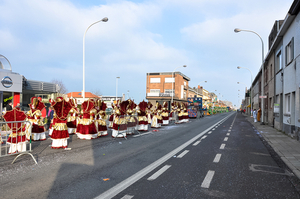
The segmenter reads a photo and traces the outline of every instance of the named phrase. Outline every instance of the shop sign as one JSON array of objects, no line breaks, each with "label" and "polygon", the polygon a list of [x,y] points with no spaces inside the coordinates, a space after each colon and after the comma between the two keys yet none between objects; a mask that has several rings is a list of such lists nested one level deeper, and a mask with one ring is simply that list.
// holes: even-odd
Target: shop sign
[{"label": "shop sign", "polygon": [[10,88],[13,84],[13,82],[11,78],[7,76],[5,76],[2,80],[1,82],[4,87],[6,88]]},{"label": "shop sign", "polygon": [[280,104],[274,104],[274,113],[279,113],[280,111]]}]

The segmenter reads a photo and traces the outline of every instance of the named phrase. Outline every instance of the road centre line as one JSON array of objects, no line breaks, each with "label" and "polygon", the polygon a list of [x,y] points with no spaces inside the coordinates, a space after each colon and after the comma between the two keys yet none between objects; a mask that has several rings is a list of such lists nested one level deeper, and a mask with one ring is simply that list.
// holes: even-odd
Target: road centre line
[{"label": "road centre line", "polygon": [[209,131],[208,134],[211,134],[212,132],[213,131]]},{"label": "road centre line", "polygon": [[135,196],[128,195],[123,196],[121,199],[130,199],[134,197]]},{"label": "road centre line", "polygon": [[228,137],[226,137],[225,136],[224,141],[228,141]]},{"label": "road centre line", "polygon": [[204,135],[201,139],[202,140],[206,138],[207,136],[208,135]]},{"label": "road centre line", "polygon": [[[115,196],[124,190],[143,177],[162,164],[182,150],[201,137],[209,131],[214,125],[212,125],[212,126],[208,128],[201,133],[196,136],[183,144],[167,154],[162,157],[144,168],[134,174],[126,179],[122,181],[106,191],[99,195],[100,196],[94,197],[97,199],[101,199],[105,198],[107,199],[111,198]],[[226,120],[234,114],[232,113],[226,117],[221,120],[222,121]]]},{"label": "road centre line", "polygon": [[211,182],[213,178],[215,171],[213,171],[209,170],[204,180],[201,185],[202,188],[209,188]]},{"label": "road centre line", "polygon": [[197,146],[201,141],[198,141],[194,143],[193,146]]},{"label": "road centre line", "polygon": [[187,150],[183,151],[179,156],[178,154],[177,158],[181,158],[189,152],[189,150]]},{"label": "road centre line", "polygon": [[228,136],[230,136],[230,133],[225,134]]},{"label": "road centre line", "polygon": [[225,148],[225,144],[221,144],[220,149],[224,149]]},{"label": "road centre line", "polygon": [[147,180],[151,181],[156,179],[157,178],[162,174],[168,169],[172,166],[170,165],[166,165],[163,167],[152,175],[153,176],[150,176]]},{"label": "road centre line", "polygon": [[216,155],[213,161],[214,163],[218,163],[220,160],[222,154],[216,154]]}]

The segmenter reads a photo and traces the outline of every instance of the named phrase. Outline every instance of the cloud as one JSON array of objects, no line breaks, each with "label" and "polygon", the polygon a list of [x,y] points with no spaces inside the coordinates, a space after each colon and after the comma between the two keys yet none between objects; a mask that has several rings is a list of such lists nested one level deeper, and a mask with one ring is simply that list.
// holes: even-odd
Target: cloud
[{"label": "cloud", "polygon": [[[168,72],[181,65],[185,65],[189,67],[179,70],[192,79],[189,85],[194,86],[203,80],[209,81],[205,86],[209,90],[227,90],[230,86],[237,87],[236,82],[246,75],[235,67],[239,65],[251,68],[255,75],[260,64],[261,47],[257,36],[246,33],[234,33],[233,28],[250,29],[259,32],[265,41],[267,47],[267,38],[275,20],[284,18],[293,0],[283,2],[279,0],[272,1],[272,3],[258,0],[248,1],[226,0],[185,0],[125,1],[120,0],[106,1],[106,4],[86,5],[84,1],[58,0],[31,0],[27,1],[11,0],[1,0],[0,5],[0,52],[9,59],[12,64],[13,71],[22,74],[28,79],[50,81],[54,78],[63,79],[69,91],[80,91],[82,87],[83,34],[89,25],[105,17],[109,18],[108,23],[101,22],[92,26],[88,31],[85,39],[86,91],[96,90],[98,86],[104,95],[115,95],[115,76],[121,76],[118,92],[126,92],[130,89],[130,95],[143,98],[145,94],[147,72]],[[244,83],[250,84],[250,80]],[[230,76],[237,78],[228,78]]]}]

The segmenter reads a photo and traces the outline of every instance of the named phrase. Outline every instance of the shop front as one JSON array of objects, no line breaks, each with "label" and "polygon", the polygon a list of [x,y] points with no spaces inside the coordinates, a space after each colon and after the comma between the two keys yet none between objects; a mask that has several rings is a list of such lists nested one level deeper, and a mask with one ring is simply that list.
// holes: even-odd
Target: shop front
[{"label": "shop front", "polygon": [[46,103],[50,98],[54,98],[54,96],[57,92],[58,88],[57,84],[31,80],[28,80],[23,76],[17,73],[13,72],[10,63],[7,58],[0,54],[0,114],[6,111],[6,107],[9,102],[12,102],[12,106],[14,107],[19,105],[21,109],[26,111],[29,110],[30,98],[34,96],[41,97]]}]

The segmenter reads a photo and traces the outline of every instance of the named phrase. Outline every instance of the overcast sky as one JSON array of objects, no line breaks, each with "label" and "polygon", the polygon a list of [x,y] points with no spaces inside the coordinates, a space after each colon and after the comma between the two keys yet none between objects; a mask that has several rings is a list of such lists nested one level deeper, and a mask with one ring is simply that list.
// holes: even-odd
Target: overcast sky
[{"label": "overcast sky", "polygon": [[211,91],[217,90],[216,94],[223,100],[231,101],[235,105],[241,102],[241,98],[246,86],[250,87],[251,79],[250,71],[243,69],[238,70],[237,65],[251,69],[254,79],[261,65],[261,42],[255,34],[247,32],[234,33],[234,28],[252,30],[258,33],[264,41],[265,55],[268,51],[268,37],[275,20],[283,20],[294,0],[163,0],[63,0],[0,0],[0,53],[9,59],[13,71],[23,75],[28,79],[49,82],[54,79],[62,80],[69,92],[82,91],[83,49],[83,35],[88,26],[104,17],[108,17],[108,22],[101,22],[91,27],[86,34],[86,91],[100,91],[103,96],[116,96],[116,76],[121,77],[118,81],[118,95],[127,94],[138,102],[146,97],[146,73],[153,72],[171,72],[178,66],[187,65],[187,67],[177,69],[190,78],[189,87],[195,87],[200,83],[206,90]]}]

